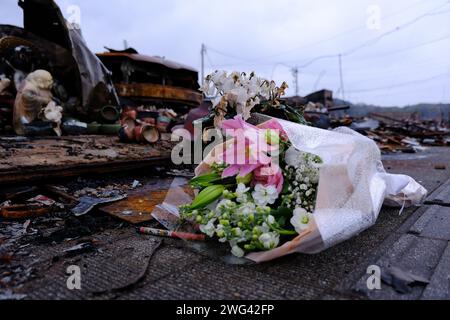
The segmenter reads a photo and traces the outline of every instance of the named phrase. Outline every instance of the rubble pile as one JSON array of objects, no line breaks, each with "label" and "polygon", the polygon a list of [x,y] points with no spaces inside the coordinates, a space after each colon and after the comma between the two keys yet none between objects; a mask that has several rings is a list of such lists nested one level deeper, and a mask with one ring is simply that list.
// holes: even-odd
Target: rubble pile
[{"label": "rubble pile", "polygon": [[413,153],[420,150],[424,147],[429,146],[450,146],[450,128],[435,121],[420,121],[400,120],[381,114],[371,114],[369,118],[358,123],[354,129],[366,135],[375,141],[383,152],[398,152]]}]

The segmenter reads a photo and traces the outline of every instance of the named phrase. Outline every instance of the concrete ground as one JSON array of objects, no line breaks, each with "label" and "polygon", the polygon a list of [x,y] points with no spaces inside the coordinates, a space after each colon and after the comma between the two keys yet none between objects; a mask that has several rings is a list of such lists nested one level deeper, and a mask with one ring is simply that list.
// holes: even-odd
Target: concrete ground
[{"label": "concrete ground", "polygon": [[[99,212],[93,212],[81,218],[73,218],[64,213],[56,214],[51,217],[33,219],[26,234],[21,234],[24,222],[0,221],[0,298],[27,299],[392,299],[449,299],[450,229],[450,148],[430,148],[420,153],[388,155],[382,160],[388,172],[409,174],[429,190],[429,204],[418,208],[409,208],[399,215],[399,209],[383,208],[376,225],[347,241],[316,255],[294,254],[265,264],[235,265],[225,261],[212,249],[199,248],[179,240],[139,235],[133,226]],[[383,283],[380,290],[367,290],[367,268],[371,265],[379,266],[386,281],[391,266],[430,283],[418,283],[411,287],[404,287],[404,282],[395,277],[393,287]],[[67,182],[69,188],[121,180],[128,183],[136,179],[142,182],[170,183],[171,177],[156,177],[157,171],[127,175],[98,178],[91,177]],[[68,290],[66,268],[71,265],[79,266],[81,270],[81,290]],[[79,252],[64,252],[83,240],[89,240],[93,246]]]}]

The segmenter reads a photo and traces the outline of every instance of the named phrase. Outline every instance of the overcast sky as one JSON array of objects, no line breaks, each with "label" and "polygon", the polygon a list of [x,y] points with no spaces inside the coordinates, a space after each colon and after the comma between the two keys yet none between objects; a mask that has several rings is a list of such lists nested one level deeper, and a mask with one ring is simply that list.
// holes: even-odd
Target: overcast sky
[{"label": "overcast sky", "polygon": [[[290,86],[288,94],[296,94],[291,68],[297,66],[299,71],[298,80],[299,95],[305,95],[316,89],[328,88],[335,91],[335,95],[356,102],[372,103],[385,106],[414,104],[420,102],[450,102],[450,0],[313,0],[105,0],[57,0],[64,15],[72,20],[76,15],[73,4],[80,8],[80,21],[83,33],[90,48],[96,52],[102,52],[104,46],[123,49],[125,38],[128,44],[144,54],[161,56],[192,66],[200,71],[200,49],[203,42],[207,47],[207,54],[205,59],[206,73],[218,69],[245,71],[255,71],[263,77],[272,78],[278,82],[287,81]],[[0,0],[0,23],[22,25],[22,13],[15,0]],[[343,93],[341,89],[338,54],[342,54]]]}]

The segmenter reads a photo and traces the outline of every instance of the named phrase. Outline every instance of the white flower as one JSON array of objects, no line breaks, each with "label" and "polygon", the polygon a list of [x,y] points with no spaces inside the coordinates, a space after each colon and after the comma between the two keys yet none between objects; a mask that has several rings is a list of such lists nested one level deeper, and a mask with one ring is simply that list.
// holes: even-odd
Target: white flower
[{"label": "white flower", "polygon": [[228,94],[228,100],[233,102],[236,104],[237,108],[236,110],[238,114],[242,113],[242,110],[245,106],[250,97],[249,96],[246,89],[243,87],[239,87],[232,89]]},{"label": "white flower", "polygon": [[261,89],[260,94],[263,98],[268,99],[269,99],[272,93],[275,88],[275,84],[273,81],[269,83],[267,80],[260,80],[264,82],[260,85]]},{"label": "white flower", "polygon": [[221,238],[225,238],[225,233],[223,229],[224,229],[223,225],[222,224],[218,224],[215,229],[215,230],[217,237]]},{"label": "white flower", "polygon": [[239,183],[235,192],[237,202],[243,203],[247,202],[247,194],[246,194],[250,189],[250,188],[245,186],[245,184],[241,183]]},{"label": "white flower", "polygon": [[256,208],[255,204],[251,202],[246,202],[239,207],[238,212],[244,216],[248,216],[250,214],[255,212]]},{"label": "white flower", "polygon": [[226,78],[221,86],[220,85],[220,90],[223,92],[229,92],[235,88],[236,86],[236,84],[232,78]]},{"label": "white flower", "polygon": [[254,72],[250,73],[249,75],[235,71],[228,75],[226,71],[215,71],[215,72],[207,76],[201,89],[207,96],[216,97],[213,101],[213,107],[216,107],[222,97],[228,105],[234,108],[238,114],[242,115],[244,119],[248,119],[250,117],[250,113],[254,106],[260,103],[260,99],[268,99],[275,96],[277,89],[274,81],[269,82],[269,81],[256,76]]},{"label": "white flower", "polygon": [[253,200],[254,198],[256,204],[260,206],[265,206],[268,204],[272,204],[277,200],[278,196],[278,192],[275,186],[271,185],[265,187],[261,184],[257,184],[255,187],[254,191],[252,192]]},{"label": "white flower", "polygon": [[216,71],[212,74],[211,75],[211,79],[217,87],[223,84],[226,80],[227,79],[227,75],[226,71],[222,71],[224,70],[220,71]]},{"label": "white flower", "polygon": [[242,77],[241,74],[241,73],[237,71],[233,71],[230,75],[229,78],[233,80],[233,82],[237,83],[241,83],[244,79],[243,75]]},{"label": "white flower", "polygon": [[275,223],[275,218],[271,215],[269,215],[266,219],[266,223],[269,225],[271,225]]},{"label": "white flower", "polygon": [[239,237],[243,236],[242,235],[242,230],[238,227],[236,228],[235,228],[232,230],[234,235],[234,236]]},{"label": "white flower", "polygon": [[214,224],[214,223],[216,220],[217,219],[212,219],[205,225],[200,225],[200,231],[205,234],[209,236],[209,237],[213,237],[214,234],[216,230]]},{"label": "white flower", "polygon": [[248,92],[251,97],[254,97],[260,94],[261,91],[260,80],[258,77],[254,77],[250,79],[247,84]]},{"label": "white flower", "polygon": [[260,243],[262,244],[265,249],[272,249],[276,247],[278,245],[279,241],[279,236],[277,233],[273,232],[266,232],[268,233],[263,233],[259,238]]},{"label": "white flower", "polygon": [[216,96],[217,92],[216,87],[213,85],[211,85],[211,81],[207,80],[205,80],[204,84],[201,86],[199,90],[203,92],[206,97],[212,97]]},{"label": "white flower", "polygon": [[290,220],[290,222],[294,227],[297,233],[300,234],[308,227],[313,218],[313,216],[304,209],[299,207],[298,207],[293,211],[293,216]]},{"label": "white flower", "polygon": [[231,250],[231,253],[235,256],[240,258],[244,256],[245,253],[244,252],[239,246],[235,245],[234,245]]},{"label": "white flower", "polygon": [[260,232],[258,233],[262,233],[261,234],[267,233],[271,230],[269,226],[264,222],[262,225],[254,227]]},{"label": "white flower", "polygon": [[223,211],[227,209],[231,209],[235,208],[236,205],[237,204],[232,201],[228,199],[223,199],[217,204],[216,211]]}]

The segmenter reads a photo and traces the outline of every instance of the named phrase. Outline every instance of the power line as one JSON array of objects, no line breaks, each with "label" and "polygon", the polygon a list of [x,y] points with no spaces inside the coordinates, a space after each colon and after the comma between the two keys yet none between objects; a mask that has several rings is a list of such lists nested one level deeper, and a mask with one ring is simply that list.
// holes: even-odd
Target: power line
[{"label": "power line", "polygon": [[419,16],[404,24],[399,26],[368,41],[359,46],[352,49],[344,53],[343,55],[350,55],[361,49],[372,45],[377,43],[384,38],[389,35],[399,31],[412,25],[424,18],[431,16],[442,14],[447,12],[448,11],[434,12],[433,13],[434,10],[439,9],[449,4],[450,2],[450,1],[447,1],[446,3],[431,10]]},{"label": "power line", "polygon": [[313,87],[312,92],[315,92],[317,89],[318,85],[320,81],[326,73],[327,72],[326,70],[322,70],[318,76],[315,82]]},{"label": "power line", "polygon": [[[372,59],[374,59],[403,52],[412,50],[414,49],[450,39],[450,34],[445,36],[422,43],[413,46],[392,51],[370,56],[357,59],[357,61]],[[339,54],[331,54],[329,55],[325,55],[314,58],[310,60],[305,64],[300,67],[302,68],[306,67],[319,60],[329,58],[335,58],[339,56]],[[274,65],[273,63],[266,63],[262,64],[256,63],[250,64],[232,64],[218,65],[219,67],[234,66],[263,66]],[[274,64],[277,65],[283,65],[289,67],[289,65],[283,62],[279,62]],[[341,54],[342,56],[346,56],[355,53],[353,52],[348,52]],[[446,10],[445,12],[450,12],[450,10]],[[351,51],[356,51],[355,49]],[[444,12],[440,12],[440,14]]]},{"label": "power line", "polygon": [[212,69],[215,69],[215,66],[212,61],[209,55],[208,51],[205,51],[205,54],[209,64]]},{"label": "power line", "polygon": [[[364,57],[352,61],[362,61],[371,59],[375,59],[386,56],[408,51],[436,43],[441,42],[445,40],[450,39],[450,35],[445,36],[434,39],[408,47],[397,50],[392,51]],[[253,64],[227,64],[217,65],[217,67],[238,66],[264,66],[273,65],[273,63],[261,64],[255,63]],[[336,57],[336,55],[327,55],[326,58],[331,58]],[[279,65],[284,65],[290,67],[284,63],[275,63]],[[450,12],[450,10],[447,11]]]},{"label": "power line", "polygon": [[[358,46],[357,46],[350,50],[341,53],[342,56],[347,56],[351,55],[360,50],[366,47],[373,45],[377,43],[384,38],[392,34],[410,26],[414,24],[424,18],[435,15],[442,14],[448,11],[434,12],[434,11],[448,5],[450,1],[446,1],[445,4],[439,5],[441,6],[436,7],[429,11],[401,25],[374,38],[369,40]],[[304,68],[308,66],[317,61],[330,58],[335,58],[339,56],[339,54],[327,54],[310,59],[309,61],[298,67],[300,68]],[[299,61],[284,62],[287,63],[294,63]]]},{"label": "power line", "polygon": [[380,57],[384,57],[389,55],[393,55],[399,53],[412,50],[418,48],[432,44],[440,42],[445,40],[450,39],[450,35],[445,35],[447,36],[440,37],[436,39],[430,40],[426,42],[420,43],[416,45],[401,49],[388,52],[386,52],[357,59],[357,61],[372,59],[375,59]]},{"label": "power line", "polygon": [[[339,58],[339,67],[341,87],[340,88],[344,97],[344,92],[342,62],[342,57],[351,55],[362,49],[373,45],[390,35],[399,31],[403,30],[408,27],[427,17],[443,14],[450,11],[450,10],[436,11],[450,3],[450,1],[446,1],[446,2],[426,12],[403,24],[361,44],[351,49],[339,54],[329,54],[316,57],[309,60],[303,59],[300,61],[307,61],[307,62],[295,68],[305,68],[317,61],[330,58]],[[376,91],[392,88],[399,87],[432,80],[443,76],[442,74],[434,77],[422,80],[411,81],[386,87],[348,91],[350,93],[356,93]],[[383,54],[366,58],[367,59],[399,53],[448,39],[450,36],[445,36],[410,47],[384,53]],[[246,64],[249,65],[256,66],[269,65],[273,65],[272,74],[272,78],[277,66],[282,65],[292,70],[294,70],[290,63],[294,63],[299,61],[290,61],[286,62],[269,63],[265,64],[258,63]],[[215,49],[209,48],[212,51],[224,56],[243,61],[249,61],[246,59],[228,54]],[[299,81],[294,79],[297,87]],[[242,64],[232,64],[235,65],[244,65]]]},{"label": "power line", "polygon": [[448,73],[439,74],[429,78],[419,80],[415,80],[386,86],[373,88],[369,89],[364,89],[354,90],[348,91],[351,93],[361,93],[377,91],[383,90],[400,87],[407,86],[413,84],[417,84],[434,80],[440,78],[445,77],[450,75],[450,73],[446,72]]},{"label": "power line", "polygon": [[[352,28],[324,39],[308,44],[304,45],[285,51],[281,53],[275,54],[270,56],[266,56],[265,59],[279,56],[296,51],[302,49],[307,48],[330,41],[331,41],[340,37],[344,35],[356,32],[361,30],[366,29],[366,26],[362,26],[360,27]],[[418,5],[418,4],[422,4],[426,2],[424,1],[419,1],[414,4],[406,8],[384,16],[381,18],[381,22],[382,21],[393,16],[403,13]],[[264,59],[260,59],[258,60],[262,60]]]},{"label": "power line", "polygon": [[[254,61],[259,61],[268,59],[276,57],[302,49],[307,48],[333,40],[347,34],[362,30],[366,28],[366,26],[359,26],[361,27],[352,28],[339,33],[332,36],[312,43],[300,46],[275,54],[257,58],[256,59],[252,59],[239,57],[235,55],[223,52],[209,47],[210,50],[215,52],[223,56],[247,62]],[[419,1],[404,9],[400,10],[387,15],[384,15],[381,19],[382,21],[386,19],[396,15],[401,14],[420,4],[427,3],[424,1]],[[271,62],[267,64],[274,64]]]},{"label": "power line", "polygon": [[208,50],[216,53],[217,54],[230,58],[247,62],[252,61],[249,59],[243,58],[238,56],[226,53],[213,48],[209,46],[207,48]]}]

